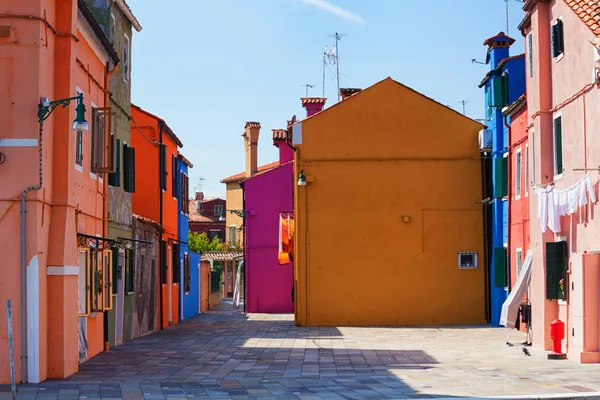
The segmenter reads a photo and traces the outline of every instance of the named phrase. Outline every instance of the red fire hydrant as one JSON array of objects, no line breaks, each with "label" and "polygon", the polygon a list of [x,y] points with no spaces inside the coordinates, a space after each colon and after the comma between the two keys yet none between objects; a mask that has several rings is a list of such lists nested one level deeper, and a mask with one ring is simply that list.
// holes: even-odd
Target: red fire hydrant
[{"label": "red fire hydrant", "polygon": [[553,341],[553,349],[552,353],[548,354],[548,359],[565,359],[567,355],[562,353],[562,341],[565,336],[565,325],[563,321],[557,319],[552,321],[550,325],[550,336]]}]

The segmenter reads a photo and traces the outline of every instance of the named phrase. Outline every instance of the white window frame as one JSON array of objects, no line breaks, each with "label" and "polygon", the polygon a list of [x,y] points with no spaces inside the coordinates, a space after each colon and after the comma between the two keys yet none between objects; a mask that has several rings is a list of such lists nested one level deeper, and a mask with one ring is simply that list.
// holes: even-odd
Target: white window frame
[{"label": "white window frame", "polygon": [[523,162],[522,155],[522,150],[520,147],[515,153],[515,199],[518,200],[521,198],[522,186],[522,166]]},{"label": "white window frame", "polygon": [[535,129],[532,127],[530,132],[529,135],[531,139],[532,145],[532,152],[531,163],[532,167],[531,174],[531,183],[530,181],[531,186],[535,186],[536,179],[535,174],[536,169],[535,158]]},{"label": "white window frame", "polygon": [[[557,181],[561,180],[564,176],[564,156],[563,159],[563,173],[558,174],[557,168],[556,147],[556,142],[555,121],[559,118],[561,118],[561,139],[564,145],[563,134],[564,131],[562,123],[562,110],[553,115],[552,120],[552,127],[553,149],[553,173],[554,171],[553,181]],[[562,150],[563,145],[560,149]]]},{"label": "white window frame", "polygon": [[113,12],[111,12],[110,18],[111,22],[111,26],[109,28],[109,40],[111,44],[116,45],[116,20],[115,16]]},{"label": "white window frame", "polygon": [[[124,34],[123,55],[124,73],[123,75],[125,84],[129,84],[131,73],[131,42],[129,36],[126,34]],[[127,53],[127,57],[125,57],[125,53]]]},{"label": "white window frame", "polygon": [[529,164],[529,147],[527,142],[525,146],[525,151],[526,155],[525,156],[525,188],[524,186],[525,192],[525,197],[528,197],[529,191],[529,182],[530,178],[529,173],[530,175]]},{"label": "white window frame", "polygon": [[[510,271],[510,254],[508,251],[508,243],[504,241],[503,246],[506,250],[506,253],[508,257],[507,264],[506,262],[508,270],[507,273],[508,275]],[[508,292],[509,291],[509,287],[507,286],[505,286],[504,290]],[[507,285],[509,284],[508,280],[509,280],[507,276]],[[507,229],[510,229],[510,227],[507,227]]]},{"label": "white window frame", "polygon": [[[85,136],[82,131],[75,131],[75,141],[76,149],[75,156],[74,169],[79,172],[83,174],[83,166],[85,158],[85,143],[84,145],[85,140]],[[81,132],[82,146],[82,162],[80,166],[77,162],[77,151],[78,153],[77,142],[78,136]],[[76,87],[76,96],[80,94],[84,95],[84,102],[85,100],[85,96],[83,90],[81,90],[77,85]]]},{"label": "white window frame", "polygon": [[523,252],[521,247],[515,249],[515,260],[516,276],[518,279],[518,277],[523,266]]},{"label": "white window frame", "polygon": [[[223,205],[221,204],[215,204],[213,207],[213,215],[215,216],[219,216],[223,213],[224,209]],[[221,212],[217,213],[215,212],[219,207],[220,211]]]},{"label": "white window frame", "polygon": [[[504,156],[502,157],[507,159],[507,166],[509,161],[510,163],[510,159],[508,158],[509,154],[510,153],[506,152],[502,155]],[[506,196],[503,196],[502,201],[507,201],[508,199],[508,192]],[[509,182],[508,184],[510,188],[510,175],[508,178]],[[508,170],[507,173],[508,175]]]}]

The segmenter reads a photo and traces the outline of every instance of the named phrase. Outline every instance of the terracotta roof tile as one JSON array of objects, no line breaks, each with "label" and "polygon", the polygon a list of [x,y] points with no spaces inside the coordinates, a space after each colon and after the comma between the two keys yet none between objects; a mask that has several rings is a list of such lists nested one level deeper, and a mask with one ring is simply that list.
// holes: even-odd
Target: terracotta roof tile
[{"label": "terracotta roof tile", "polygon": [[260,129],[261,127],[260,123],[258,122],[246,122],[245,129],[252,128],[256,128]]},{"label": "terracotta roof tile", "polygon": [[236,261],[244,259],[244,253],[240,251],[230,251],[228,252],[205,252],[201,254],[201,260],[204,261],[212,260],[215,261]]},{"label": "terracotta roof tile", "polygon": [[306,105],[307,104],[325,104],[327,99],[326,98],[316,97],[304,97],[306,98],[301,98],[302,106]]},{"label": "terracotta roof tile", "polygon": [[[189,200],[189,208],[188,212],[189,216],[189,221],[199,223],[220,223],[219,216],[209,216],[202,213],[198,211],[195,204],[196,200]],[[226,222],[222,222],[223,226]]]},{"label": "terracotta roof tile", "polygon": [[275,141],[286,140],[287,138],[287,131],[283,129],[272,129],[273,135],[273,140]]},{"label": "terracotta roof tile", "polygon": [[596,36],[600,36],[600,2],[597,0],[564,0],[565,2],[575,13],[592,31]]},{"label": "terracotta roof tile", "polygon": [[499,62],[497,68],[488,72],[481,82],[478,87],[481,88],[485,85],[488,80],[495,74],[501,71],[505,64],[506,64],[510,61],[515,60],[520,58],[524,58],[525,54],[521,54],[505,58]]},{"label": "terracotta roof tile", "polygon": [[[229,183],[234,182],[241,181],[246,178],[245,172],[243,172],[228,177],[221,180],[221,183]],[[279,161],[276,161],[271,163],[263,165],[258,167],[258,173],[263,172],[270,170],[279,166]]]},{"label": "terracotta roof tile", "polygon": [[509,42],[511,46],[515,41],[516,40],[508,36],[503,32],[499,32],[498,34],[485,40],[483,44],[483,46],[493,44],[491,43],[497,40],[495,39],[504,39],[504,40]]},{"label": "terracotta roof tile", "polygon": [[346,99],[357,93],[358,93],[363,89],[355,88],[341,88],[340,90],[340,94],[344,100],[345,99]]}]

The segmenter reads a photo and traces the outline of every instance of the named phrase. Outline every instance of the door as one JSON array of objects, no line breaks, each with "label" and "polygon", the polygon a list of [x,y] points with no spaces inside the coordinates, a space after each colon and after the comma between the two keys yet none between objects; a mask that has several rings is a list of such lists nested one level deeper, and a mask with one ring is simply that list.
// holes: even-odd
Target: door
[{"label": "door", "polygon": [[124,283],[125,263],[125,255],[123,249],[118,249],[118,264],[112,268],[117,268],[117,282],[113,282],[113,285],[116,285],[117,289],[115,311],[115,344],[118,345],[122,344],[123,340],[123,331],[124,309],[124,303],[125,287]]},{"label": "door", "polygon": [[86,249],[80,249],[78,252],[78,264],[79,268],[78,279],[78,345],[79,361],[82,362],[87,359],[88,346],[87,337],[87,317],[89,313],[89,270],[88,266],[89,260],[89,251]]}]

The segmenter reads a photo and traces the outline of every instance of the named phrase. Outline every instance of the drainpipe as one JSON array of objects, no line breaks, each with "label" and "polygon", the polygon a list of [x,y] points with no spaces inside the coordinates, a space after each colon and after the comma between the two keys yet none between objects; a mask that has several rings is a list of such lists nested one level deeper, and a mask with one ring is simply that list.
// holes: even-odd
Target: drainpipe
[{"label": "drainpipe", "polygon": [[510,294],[511,289],[512,291],[511,284],[511,239],[511,213],[512,209],[511,205],[512,199],[512,184],[511,180],[512,176],[512,156],[511,133],[511,125],[508,124],[507,120],[507,116],[503,116],[503,121],[504,125],[507,129],[508,150],[508,172],[508,187],[507,194],[508,198],[507,207],[507,242],[508,260],[507,283]]},{"label": "drainpipe", "polygon": [[[163,123],[159,121],[159,147],[158,145],[159,152],[158,156],[159,160],[159,180],[158,184],[160,197],[159,200],[159,214],[160,236],[160,241],[163,242],[163,192],[161,183],[163,178],[161,174],[162,168],[160,161],[161,157],[160,156],[162,149],[163,141],[162,143],[163,131]],[[164,258],[166,262],[166,255],[161,253],[159,263],[159,281],[160,311],[160,330],[164,329],[163,314],[164,316],[163,298],[162,263]],[[161,248],[162,251],[162,245]],[[165,250],[166,253],[166,247]]]},{"label": "drainpipe", "polygon": [[22,383],[27,383],[27,307],[27,280],[26,273],[27,272],[26,259],[26,197],[29,191],[36,191],[41,189],[43,184],[43,144],[42,140],[43,136],[43,120],[39,124],[39,184],[36,186],[28,186],[23,190],[21,198],[21,348],[22,370]]},{"label": "drainpipe", "polygon": [[[488,205],[487,204],[482,204],[483,228],[483,242],[484,282],[485,322],[489,324],[490,318],[489,299],[488,297],[490,292],[489,273],[488,250],[488,242],[487,209]],[[482,200],[487,198],[487,184],[485,163],[486,161],[486,156],[480,159],[481,169]]]},{"label": "drainpipe", "polygon": [[244,228],[244,257],[245,261],[243,266],[244,268],[244,313],[246,313],[246,306],[247,300],[246,296],[247,278],[247,273],[249,269],[248,267],[249,263],[249,257],[247,257],[247,238],[248,226],[249,218],[246,218],[247,215],[246,210],[246,204],[244,192],[244,183],[242,180],[239,184],[242,189],[243,196],[243,203],[242,208],[244,211],[244,216],[243,220]]}]

